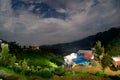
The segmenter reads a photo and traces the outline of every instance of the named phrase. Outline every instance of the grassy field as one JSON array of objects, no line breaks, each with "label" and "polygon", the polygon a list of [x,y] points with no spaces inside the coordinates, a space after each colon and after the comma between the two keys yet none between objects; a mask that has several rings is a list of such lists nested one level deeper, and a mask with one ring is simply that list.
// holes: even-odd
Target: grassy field
[{"label": "grassy field", "polygon": [[86,76],[68,76],[56,78],[47,79],[50,80],[112,80],[110,78],[106,78],[95,76],[88,75]]}]

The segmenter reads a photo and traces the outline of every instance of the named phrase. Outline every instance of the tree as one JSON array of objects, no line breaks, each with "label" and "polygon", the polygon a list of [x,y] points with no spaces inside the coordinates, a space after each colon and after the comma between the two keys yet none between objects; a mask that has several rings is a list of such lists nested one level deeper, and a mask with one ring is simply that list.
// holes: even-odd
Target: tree
[{"label": "tree", "polygon": [[108,54],[105,54],[102,59],[101,62],[101,64],[104,72],[105,68],[106,68],[111,65],[112,61],[111,55],[110,57]]},{"label": "tree", "polygon": [[23,74],[27,73],[28,69],[28,64],[26,59],[24,59],[21,63],[21,69]]},{"label": "tree", "polygon": [[109,41],[106,47],[106,52],[110,54],[112,56],[119,56],[120,54],[120,36],[117,37],[119,38],[114,38],[113,40]]},{"label": "tree", "polygon": [[104,53],[104,46],[103,48],[100,41],[97,41],[94,47],[95,49],[95,53],[99,56]]},{"label": "tree", "polygon": [[[0,54],[1,64],[6,65],[10,64],[9,63],[9,60],[7,59],[9,59],[11,55],[9,53],[9,49],[8,44],[2,43],[1,46],[2,50]],[[4,63],[3,64],[3,62],[4,62]]]},{"label": "tree", "polygon": [[10,56],[10,64],[13,68],[14,66],[15,61],[16,63],[16,56],[12,56],[11,58]]}]

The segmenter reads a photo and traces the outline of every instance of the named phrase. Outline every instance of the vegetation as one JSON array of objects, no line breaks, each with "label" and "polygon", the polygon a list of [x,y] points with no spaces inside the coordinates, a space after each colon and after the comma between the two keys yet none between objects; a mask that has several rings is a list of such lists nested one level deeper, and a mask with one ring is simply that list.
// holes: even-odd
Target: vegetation
[{"label": "vegetation", "polygon": [[62,67],[57,67],[56,69],[55,67],[54,73],[55,75],[62,76],[64,73],[64,68]]},{"label": "vegetation", "polygon": [[[22,48],[17,44],[15,43],[9,43],[9,45],[7,44],[3,44],[1,45],[0,60],[0,78],[2,74],[2,78],[3,77],[7,79],[10,78],[8,79],[15,80],[13,79],[17,80],[19,79],[24,80],[24,78],[30,80],[43,80],[47,78],[48,80],[50,77],[50,80],[62,80],[66,79],[73,80],[71,79],[80,80],[80,79],[87,80],[103,80],[101,79],[111,80],[109,75],[103,74],[105,73],[101,71],[94,73],[96,74],[92,74],[89,72],[81,72],[69,71],[65,72],[63,67],[60,66],[63,64],[63,56],[59,55],[61,53],[53,50],[55,49],[48,49],[45,47],[43,47],[37,50],[38,49],[32,49],[32,47],[30,47],[27,49],[26,47]],[[104,48],[101,43],[100,41],[97,41],[94,47],[95,47],[95,52],[98,56],[96,57],[98,57],[103,54],[103,56],[100,60],[100,62],[102,66],[103,70],[104,70],[111,65],[112,60],[110,55],[109,54],[113,54],[109,52],[109,53],[105,54]],[[120,41],[120,40],[118,37],[117,39],[110,43],[106,49],[107,50],[108,48],[111,52],[112,50],[115,51],[116,49],[116,54],[114,55],[118,55],[119,53],[119,48],[120,43],[116,41]],[[110,49],[112,46],[114,41],[117,42],[113,44],[115,44],[116,48],[112,47],[114,48]],[[119,75],[114,78],[119,78]],[[56,78],[57,76],[58,78],[58,79]],[[69,79],[68,77],[69,75]],[[2,70],[4,71],[1,71]],[[60,76],[62,77],[59,77]],[[90,77],[91,76],[93,77]],[[113,76],[112,77],[113,79]],[[107,78],[104,78],[105,77]]]},{"label": "vegetation", "polygon": [[102,45],[100,41],[97,41],[94,47],[95,47],[95,53],[99,56],[104,53],[104,47],[102,47]]},{"label": "vegetation", "polygon": [[[26,53],[30,51],[26,51],[25,51],[21,49],[23,53],[22,54],[24,55],[17,54],[19,53],[13,54],[14,53],[10,54],[9,52],[9,48],[8,44],[5,44],[5,43],[1,45],[2,50],[0,54],[0,64],[1,62],[0,66],[4,67],[9,68],[14,71],[16,72],[14,73],[19,73],[23,75],[29,76],[33,75],[37,75],[42,77],[44,78],[48,78],[52,77],[54,73],[52,73],[57,71],[53,71],[55,70],[51,68],[56,68],[58,66],[53,62],[49,60],[55,60],[53,59],[58,57],[57,56],[51,53],[51,54],[44,56],[46,55],[41,55],[37,53],[41,51],[37,50],[34,51],[32,49],[31,51],[34,52],[35,55],[32,56],[30,55],[31,53],[30,54]],[[10,76],[5,77],[8,78],[13,79],[13,78],[16,79],[19,77],[12,75]],[[15,51],[17,52],[19,48],[16,50]],[[20,55],[20,58],[17,56]],[[2,76],[4,77],[6,76]]]},{"label": "vegetation", "polygon": [[103,66],[103,70],[104,72],[105,68],[109,67],[111,65],[112,61],[111,55],[110,57],[108,54],[105,54],[102,59],[101,62],[102,68]]},{"label": "vegetation", "polygon": [[106,52],[110,54],[109,55],[113,56],[117,56],[120,55],[120,34],[119,36],[115,38],[108,43],[106,47]]},{"label": "vegetation", "polygon": [[[2,50],[0,54],[0,65],[1,65],[5,66],[9,64],[9,60],[8,60],[11,56],[9,53],[9,51],[8,44],[2,44],[1,46]],[[4,63],[3,64],[3,62],[4,62]]]},{"label": "vegetation", "polygon": [[10,52],[16,56],[18,60],[29,59],[28,64],[31,65],[35,66],[48,67],[57,67],[57,64],[59,66],[63,64],[64,61],[62,56],[59,54],[61,52],[55,53],[54,49],[47,49],[47,47],[40,47],[40,49],[32,49],[32,47],[31,46],[27,48],[25,46],[22,48],[18,45],[15,43],[9,43],[10,47],[9,45],[10,51]]}]

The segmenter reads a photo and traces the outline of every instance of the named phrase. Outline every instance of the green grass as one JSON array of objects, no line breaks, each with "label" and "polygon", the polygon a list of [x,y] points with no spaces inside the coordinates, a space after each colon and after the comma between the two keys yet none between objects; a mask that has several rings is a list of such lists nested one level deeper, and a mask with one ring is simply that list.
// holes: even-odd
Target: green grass
[{"label": "green grass", "polygon": [[54,63],[50,61],[48,61],[50,60],[44,57],[42,57],[38,56],[40,57],[30,58],[29,59],[29,64],[31,65],[44,67],[56,67],[58,66]]},{"label": "green grass", "polygon": [[[35,53],[29,52],[31,53],[27,52],[23,53],[25,52],[22,53],[21,51],[20,53],[15,56],[20,60],[27,59],[28,59],[28,64],[34,66],[48,67],[57,67],[57,64],[55,63],[59,62],[63,63],[62,62],[60,57],[59,60],[55,60],[59,58],[57,57],[59,56],[57,56],[53,54],[46,54],[46,55],[41,53],[41,54],[36,53],[34,52]],[[51,61],[52,59],[53,61]],[[58,62],[55,62],[56,61]],[[53,60],[53,59],[54,59],[54,60]]]},{"label": "green grass", "polygon": [[12,74],[16,74],[14,71],[8,68],[4,67],[0,67],[0,70],[3,70],[7,72],[8,73]]},{"label": "green grass", "polygon": [[18,73],[14,71],[13,70],[6,67],[4,67],[0,66],[0,70],[4,70],[7,74],[13,74],[18,75],[22,77],[24,77],[26,76],[20,73]]}]

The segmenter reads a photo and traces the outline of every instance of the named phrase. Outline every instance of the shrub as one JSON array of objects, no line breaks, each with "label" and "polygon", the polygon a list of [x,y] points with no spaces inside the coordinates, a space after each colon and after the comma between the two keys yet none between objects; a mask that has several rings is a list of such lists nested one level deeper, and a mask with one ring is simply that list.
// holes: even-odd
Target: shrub
[{"label": "shrub", "polygon": [[55,72],[64,72],[64,68],[62,67],[57,67],[56,69],[55,67]]},{"label": "shrub", "polygon": [[69,72],[65,72],[64,75],[65,76],[73,76],[77,74],[73,71]]},{"label": "shrub", "polygon": [[49,78],[53,76],[53,73],[48,70],[44,70],[40,71],[40,73],[41,77],[45,78]]},{"label": "shrub", "polygon": [[104,77],[105,75],[103,72],[99,71],[94,74],[97,76],[99,76]]},{"label": "shrub", "polygon": [[21,72],[21,70],[20,66],[14,66],[12,69],[16,72]]},{"label": "shrub", "polygon": [[55,67],[54,73],[59,76],[62,76],[64,73],[64,68],[62,67],[57,67],[56,69]]},{"label": "shrub", "polygon": [[79,72],[75,74],[80,76],[84,75],[89,75],[91,73],[88,71],[84,72]]},{"label": "shrub", "polygon": [[16,56],[11,56],[9,60],[10,60],[10,66],[14,67],[15,64],[14,64],[16,61]]},{"label": "shrub", "polygon": [[21,64],[21,69],[23,74],[26,74],[28,70],[28,64],[26,59],[24,59]]}]

